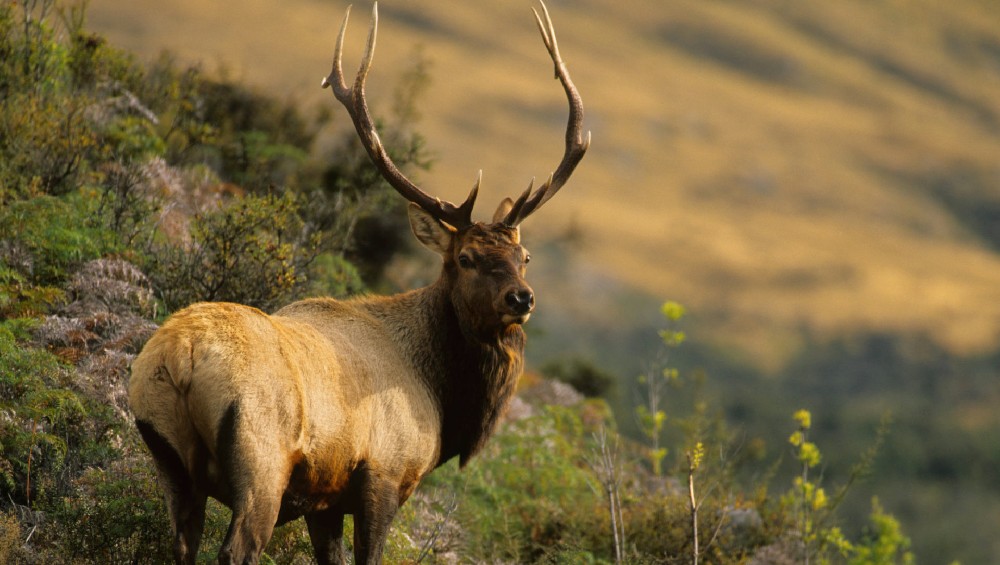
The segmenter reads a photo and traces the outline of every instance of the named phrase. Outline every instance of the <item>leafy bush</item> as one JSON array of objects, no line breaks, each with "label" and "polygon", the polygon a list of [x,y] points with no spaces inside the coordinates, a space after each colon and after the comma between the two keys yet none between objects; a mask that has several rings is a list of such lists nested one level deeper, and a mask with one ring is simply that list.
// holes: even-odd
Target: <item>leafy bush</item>
[{"label": "leafy bush", "polygon": [[[83,8],[60,10],[53,0],[27,0],[20,3],[6,3],[0,6],[0,54],[0,136],[0,202],[15,198],[29,198],[43,194],[61,195],[74,191],[93,170],[95,162],[113,155],[129,159],[162,150],[150,128],[150,122],[156,120],[129,90],[130,86],[140,84],[138,66],[127,56],[107,46],[103,40],[83,32]],[[52,24],[51,14],[57,8],[63,15],[61,28]],[[69,42],[60,38],[69,35]]]},{"label": "leafy bush", "polygon": [[614,376],[603,370],[590,361],[580,358],[567,359],[550,361],[541,367],[541,371],[547,378],[554,379],[570,384],[578,391],[588,397],[607,397],[611,392],[616,380]]},{"label": "leafy bush", "polygon": [[0,562],[7,563],[12,563],[17,561],[19,556],[21,543],[21,533],[20,524],[18,518],[11,513],[3,512],[0,515]]},{"label": "leafy bush", "polygon": [[167,242],[153,249],[154,260],[146,267],[168,310],[173,310],[197,301],[231,301],[258,307],[267,310],[287,302],[301,292],[307,279],[307,269],[318,253],[320,237],[306,226],[299,215],[299,202],[291,192],[282,197],[250,195],[236,200],[220,210],[195,217],[191,230],[191,241],[178,244]]},{"label": "leafy bush", "polygon": [[[86,262],[120,250],[130,242],[124,237],[107,228],[103,220],[107,217],[99,198],[93,198],[89,192],[78,192],[61,197],[44,195],[14,202],[0,210],[0,315],[13,318],[37,316],[50,312],[72,297],[65,292],[74,290],[70,276]],[[128,228],[121,227],[123,234]]]},{"label": "leafy bush", "polygon": [[164,54],[148,68],[137,93],[159,117],[156,130],[166,149],[164,155],[169,162],[182,166],[208,164],[222,177],[260,195],[275,186],[298,189],[312,180],[302,178],[307,169],[303,165],[317,133],[330,117],[329,112],[318,112],[307,118],[293,100],[282,102],[253,90],[223,75],[217,78],[210,77],[200,67],[179,65],[169,54]]},{"label": "leafy bush", "polygon": [[78,194],[68,198],[61,198],[45,195],[12,203],[0,211],[0,240],[4,241],[7,267],[15,269],[31,284],[42,286],[54,286],[62,284],[72,270],[88,260],[99,257],[104,250],[100,242],[104,239],[101,228],[91,227],[87,219],[87,203],[82,195]]},{"label": "leafy bush", "polygon": [[70,448],[80,440],[86,425],[85,418],[87,413],[81,398],[65,388],[69,377],[68,368],[46,351],[18,344],[9,329],[0,325],[0,409],[5,414],[0,424],[0,451],[3,455],[0,468],[0,496],[29,507],[31,502],[62,490],[65,485],[60,482]]},{"label": "leafy bush", "polygon": [[94,150],[97,143],[93,129],[85,114],[87,100],[71,100],[67,97],[39,98],[33,93],[23,94],[19,93],[0,100],[0,152],[3,158],[0,162],[0,178],[7,189],[22,197],[40,194],[64,194],[74,187],[82,166]]},{"label": "leafy bush", "polygon": [[[35,316],[47,311],[54,305],[62,301],[64,297],[64,291],[58,287],[32,285],[25,274],[18,269],[9,267],[5,258],[0,264],[0,317],[18,318],[28,316]],[[20,251],[15,248],[14,253]]]},{"label": "leafy bush", "polygon": [[912,565],[915,561],[913,554],[909,550],[911,543],[910,539],[903,534],[899,522],[892,516],[886,513],[876,497],[872,499],[872,510],[870,518],[870,526],[866,531],[861,541],[854,546],[853,554],[849,561],[849,565]]},{"label": "leafy bush", "polygon": [[165,563],[171,561],[173,539],[165,505],[149,464],[137,458],[124,458],[112,462],[105,468],[92,467],[85,470],[73,483],[73,490],[55,506],[52,518],[60,523],[74,525],[52,533],[58,536],[50,541],[60,547],[62,555],[66,560],[107,563]]},{"label": "leafy bush", "polygon": [[541,414],[511,423],[487,445],[484,451],[461,472],[453,462],[430,475],[422,489],[440,489],[460,493],[454,519],[465,529],[460,540],[451,540],[445,547],[452,550],[459,549],[468,560],[481,561],[499,558],[521,562],[533,562],[557,550],[575,547],[591,552],[595,543],[592,535],[600,522],[599,499],[589,483],[590,474],[583,460],[584,426],[576,410],[548,406]]}]

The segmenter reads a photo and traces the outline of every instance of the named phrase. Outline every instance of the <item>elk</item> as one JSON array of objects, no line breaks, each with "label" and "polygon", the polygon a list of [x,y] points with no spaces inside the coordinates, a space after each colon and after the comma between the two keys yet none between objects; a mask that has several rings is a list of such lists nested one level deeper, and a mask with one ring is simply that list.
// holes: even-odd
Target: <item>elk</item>
[{"label": "elk", "polygon": [[256,563],[276,525],[304,516],[318,563],[344,563],[343,519],[353,514],[355,563],[378,563],[393,515],[427,473],[456,456],[462,466],[483,447],[505,410],[522,369],[525,337],[522,327],[535,308],[535,297],[524,277],[529,256],[520,243],[519,224],[563,187],[591,143],[582,134],[583,103],[561,58],[545,4],[535,19],[570,104],[563,160],[544,184],[502,201],[488,224],[470,219],[482,173],[465,201],[458,206],[426,194],[399,171],[383,148],[365,100],[365,81],[372,62],[377,26],[377,5],[373,8],[367,44],[353,87],[346,86],[340,61],[349,7],[338,36],[331,72],[322,82],[346,108],[365,148],[385,180],[410,202],[408,213],[415,237],[444,258],[440,277],[430,286],[392,296],[368,296],[342,300],[315,298],[295,302],[270,315],[251,307],[228,303],[196,303],[172,315],[150,339],[133,363],[128,396],[138,430],[153,456],[174,533],[174,555],[177,563],[194,563],[203,529],[207,496],[232,508],[232,519],[219,554],[219,563]]}]

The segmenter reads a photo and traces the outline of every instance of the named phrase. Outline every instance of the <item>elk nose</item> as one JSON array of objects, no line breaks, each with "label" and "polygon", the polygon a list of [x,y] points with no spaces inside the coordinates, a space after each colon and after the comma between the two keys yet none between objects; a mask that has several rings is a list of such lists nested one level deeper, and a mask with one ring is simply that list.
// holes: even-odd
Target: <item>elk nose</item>
[{"label": "elk nose", "polygon": [[506,295],[505,299],[507,306],[511,309],[514,314],[521,315],[529,313],[534,308],[534,297],[531,290],[521,289],[522,290],[511,291]]}]

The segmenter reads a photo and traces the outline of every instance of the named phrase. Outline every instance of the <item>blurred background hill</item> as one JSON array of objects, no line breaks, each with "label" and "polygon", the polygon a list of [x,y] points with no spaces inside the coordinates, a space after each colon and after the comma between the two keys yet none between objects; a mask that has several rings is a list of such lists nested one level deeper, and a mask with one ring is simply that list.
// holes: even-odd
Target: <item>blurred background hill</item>
[{"label": "blurred background hill", "polygon": [[[706,369],[716,405],[751,438],[786,426],[791,407],[808,406],[819,420],[816,432],[845,465],[869,443],[883,414],[891,413],[895,423],[872,478],[854,493],[861,517],[874,491],[908,528],[920,562],[1000,562],[996,526],[1000,520],[1000,339],[1000,4],[987,0],[844,0],[833,2],[764,1],[549,0],[563,55],[584,99],[594,144],[567,188],[525,226],[527,243],[535,257],[532,282],[541,300],[529,351],[535,364],[579,356],[619,376],[621,403],[630,404],[630,383],[656,351],[659,304],[668,297],[690,307],[690,343],[678,364]],[[419,128],[434,157],[434,168],[418,175],[426,190],[451,200],[464,198],[479,168],[485,172],[479,214],[485,218],[502,197],[520,192],[531,177],[545,177],[561,158],[566,107],[526,1],[494,2],[382,2],[378,48],[368,90],[376,111],[390,111],[394,86],[414,64],[426,65],[430,79],[419,105]],[[318,82],[328,71],[334,41],[346,3],[316,0],[213,2],[186,0],[94,0],[89,7],[89,26],[115,44],[152,60],[164,49],[309,107],[328,107],[335,115],[329,136],[350,125]],[[345,69],[355,68],[368,27],[368,4],[355,6],[346,43]],[[399,265],[405,285],[434,273]],[[829,477],[844,476],[848,469],[827,468]]]}]

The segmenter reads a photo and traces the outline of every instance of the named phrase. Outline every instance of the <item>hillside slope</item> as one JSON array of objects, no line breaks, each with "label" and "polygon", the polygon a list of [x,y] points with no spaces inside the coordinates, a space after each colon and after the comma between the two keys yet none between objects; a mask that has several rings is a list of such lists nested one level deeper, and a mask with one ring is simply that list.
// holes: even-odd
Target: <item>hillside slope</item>
[{"label": "hillside slope", "polygon": [[[990,349],[1000,336],[1000,161],[1000,21],[995,4],[978,0],[941,4],[932,1],[871,3],[858,0],[807,6],[793,1],[721,2],[643,0],[626,4],[595,0],[551,5],[565,58],[585,99],[594,146],[567,190],[530,224],[531,233],[561,233],[571,224],[583,235],[585,261],[619,281],[651,295],[676,297],[714,320],[714,340],[754,352],[762,366],[773,366],[794,352],[786,338],[804,325],[821,333],[859,328],[928,333],[957,353]],[[386,112],[393,83],[413,60],[416,44],[431,61],[432,83],[423,104],[423,131],[438,158],[436,168],[421,179],[429,189],[454,200],[463,196],[479,167],[485,170],[483,209],[554,167],[560,156],[565,107],[525,1],[488,3],[383,3],[379,47],[369,89],[376,107]],[[259,86],[310,103],[334,104],[316,84],[326,70],[344,4],[306,0],[287,2],[202,3],[189,0],[93,2],[90,24],[118,44],[151,57],[164,48],[212,67],[221,64]],[[367,25],[367,9],[356,9],[348,37],[347,67],[354,67]]]}]

